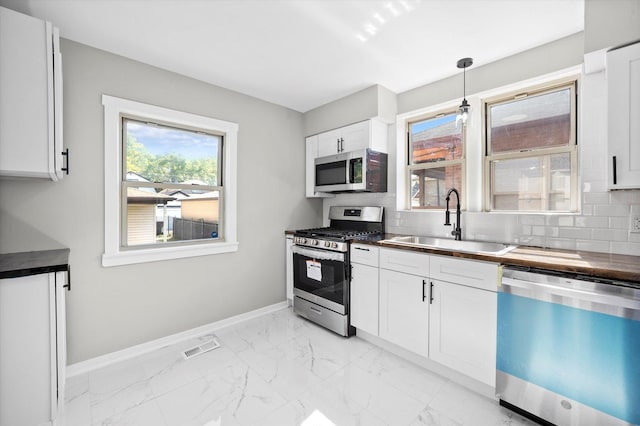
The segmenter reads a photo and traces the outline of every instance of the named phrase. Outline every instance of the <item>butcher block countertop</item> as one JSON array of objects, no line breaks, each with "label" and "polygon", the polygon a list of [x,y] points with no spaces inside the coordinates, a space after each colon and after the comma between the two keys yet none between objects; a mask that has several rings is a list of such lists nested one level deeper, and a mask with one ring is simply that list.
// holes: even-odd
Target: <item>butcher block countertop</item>
[{"label": "butcher block countertop", "polygon": [[362,244],[370,244],[382,247],[415,251],[441,255],[447,255],[462,258],[494,262],[507,266],[517,266],[582,275],[591,277],[640,283],[640,256],[635,256],[571,250],[565,250],[524,246],[519,246],[515,249],[503,255],[497,256],[483,253],[479,254],[421,247],[411,247],[406,245],[380,241],[400,236],[396,234],[387,234],[378,241],[353,241]]}]

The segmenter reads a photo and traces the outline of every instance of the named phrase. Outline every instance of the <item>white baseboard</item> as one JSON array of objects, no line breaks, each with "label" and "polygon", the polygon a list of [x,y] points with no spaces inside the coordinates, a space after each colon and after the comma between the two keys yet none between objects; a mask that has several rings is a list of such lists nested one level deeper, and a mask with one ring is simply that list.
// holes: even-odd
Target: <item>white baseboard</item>
[{"label": "white baseboard", "polygon": [[114,352],[76,363],[67,366],[66,371],[67,378],[82,374],[128,359],[144,354],[181,341],[208,333],[280,310],[288,307],[288,301],[284,301],[208,324],[188,330]]}]

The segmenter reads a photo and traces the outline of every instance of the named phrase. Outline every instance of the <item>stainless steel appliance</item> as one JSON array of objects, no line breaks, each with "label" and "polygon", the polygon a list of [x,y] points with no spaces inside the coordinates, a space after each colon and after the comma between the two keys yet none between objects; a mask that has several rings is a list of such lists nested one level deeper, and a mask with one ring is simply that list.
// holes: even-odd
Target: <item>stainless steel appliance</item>
[{"label": "stainless steel appliance", "polygon": [[324,192],[387,192],[387,154],[368,149],[363,149],[319,158],[315,159],[315,191]]},{"label": "stainless steel appliance", "polygon": [[545,424],[568,425],[640,425],[640,284],[602,280],[596,281],[583,277],[537,271],[526,268],[505,268],[498,296],[498,321],[496,390],[501,404]]},{"label": "stainless steel appliance", "polygon": [[332,206],[329,213],[330,227],[299,230],[294,233],[293,258],[294,312],[343,336],[355,335],[355,329],[349,323],[349,290],[350,276],[349,243],[354,239],[383,239],[384,228],[383,207],[344,207]]}]

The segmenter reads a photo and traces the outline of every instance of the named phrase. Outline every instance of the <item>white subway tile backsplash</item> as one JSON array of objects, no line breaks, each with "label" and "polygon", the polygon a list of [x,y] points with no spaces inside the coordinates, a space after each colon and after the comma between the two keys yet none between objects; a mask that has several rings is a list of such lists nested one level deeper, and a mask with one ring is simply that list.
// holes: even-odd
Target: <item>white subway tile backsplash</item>
[{"label": "white subway tile backsplash", "polygon": [[525,225],[537,225],[541,226],[545,224],[545,220],[544,216],[540,215],[523,215],[519,217],[520,224]]},{"label": "white subway tile backsplash", "polygon": [[578,227],[601,228],[609,228],[609,217],[587,216],[577,216],[575,219],[575,226]]},{"label": "white subway tile backsplash", "polygon": [[531,234],[535,236],[545,236],[546,234],[546,227],[544,226],[531,226],[532,230]]},{"label": "white subway tile backsplash", "polygon": [[560,249],[573,250],[576,248],[576,240],[572,239],[551,238],[547,238],[547,247],[552,248]]},{"label": "white subway tile backsplash", "polygon": [[576,239],[591,239],[591,230],[586,228],[559,228],[559,237],[563,238]]},{"label": "white subway tile backsplash", "polygon": [[585,192],[583,195],[583,202],[587,204],[609,204],[609,192]]},{"label": "white subway tile backsplash", "polygon": [[628,205],[619,204],[615,205],[611,204],[598,204],[594,206],[594,215],[599,216],[628,216],[630,212],[630,206]]},{"label": "white subway tile backsplash", "polygon": [[576,250],[586,251],[590,251],[608,253],[610,249],[610,243],[606,241],[582,240],[576,240]]},{"label": "white subway tile backsplash", "polygon": [[631,233],[630,231],[629,236],[629,242],[640,243],[640,233]]},{"label": "white subway tile backsplash", "polygon": [[582,208],[582,212],[581,210],[582,215],[590,216],[594,214],[594,205],[583,205]]},{"label": "white subway tile backsplash", "polygon": [[635,204],[640,203],[640,190],[623,190],[621,191],[612,191],[610,195],[611,204]]},{"label": "white subway tile backsplash", "polygon": [[625,254],[629,255],[640,256],[640,243],[630,242],[611,242],[611,252],[621,254]]},{"label": "white subway tile backsplash", "polygon": [[628,229],[629,227],[629,218],[627,217],[609,217],[609,228],[614,229]]},{"label": "white subway tile backsplash", "polygon": [[574,226],[574,217],[572,216],[559,216],[558,219],[558,226],[565,227],[570,227]]},{"label": "white subway tile backsplash", "polygon": [[624,230],[614,229],[592,229],[592,239],[595,240],[618,241],[628,241],[628,231]]}]

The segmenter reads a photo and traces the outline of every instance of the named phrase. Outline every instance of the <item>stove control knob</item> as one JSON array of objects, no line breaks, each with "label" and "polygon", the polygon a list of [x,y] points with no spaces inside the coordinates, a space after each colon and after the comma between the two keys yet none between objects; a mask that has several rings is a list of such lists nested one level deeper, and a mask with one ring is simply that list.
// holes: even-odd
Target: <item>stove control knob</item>
[{"label": "stove control knob", "polygon": [[334,242],[331,244],[332,249],[333,248],[337,248],[338,247],[338,243]]},{"label": "stove control knob", "polygon": [[314,245],[318,245],[319,243],[319,241],[317,240],[312,240],[312,244]]},{"label": "stove control knob", "polygon": [[330,247],[331,245],[332,244],[328,241],[325,241],[324,246],[326,247]]},{"label": "stove control knob", "polygon": [[307,242],[306,238],[301,237],[299,240],[300,245],[301,244],[305,244]]}]

